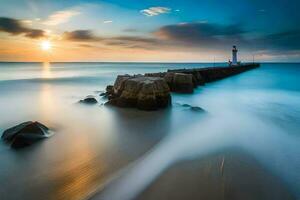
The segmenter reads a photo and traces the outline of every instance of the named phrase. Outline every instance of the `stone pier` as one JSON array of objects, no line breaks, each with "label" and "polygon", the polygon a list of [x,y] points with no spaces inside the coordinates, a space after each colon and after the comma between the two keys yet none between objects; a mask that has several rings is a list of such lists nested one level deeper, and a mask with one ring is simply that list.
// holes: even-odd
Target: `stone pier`
[{"label": "stone pier", "polygon": [[187,93],[192,93],[196,87],[205,85],[207,83],[219,80],[231,76],[253,69],[260,66],[256,62],[251,64],[245,64],[237,66],[223,67],[194,68],[190,69],[181,69],[167,70],[167,72],[151,73],[147,73],[143,75],[119,75],[116,80],[113,86],[108,86],[107,89],[106,94],[109,100],[106,104],[122,107],[135,107],[142,110],[154,110],[167,107],[171,104],[171,97],[170,92]]}]

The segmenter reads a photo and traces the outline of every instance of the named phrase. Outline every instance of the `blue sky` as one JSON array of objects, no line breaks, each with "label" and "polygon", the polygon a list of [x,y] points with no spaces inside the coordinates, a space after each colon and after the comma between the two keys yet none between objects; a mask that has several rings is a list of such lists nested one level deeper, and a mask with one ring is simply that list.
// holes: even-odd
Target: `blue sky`
[{"label": "blue sky", "polygon": [[[62,60],[58,54],[68,45],[77,48],[77,52],[73,49],[68,53],[93,52],[93,57],[87,53],[86,57],[81,56],[79,60],[90,61],[144,61],[209,61],[214,56],[220,61],[225,61],[230,54],[231,45],[235,44],[241,49],[241,59],[250,60],[253,54],[261,61],[300,61],[300,30],[299,26],[300,16],[298,9],[300,5],[300,1],[296,0],[285,1],[281,0],[245,0],[241,1],[231,0],[190,0],[186,1],[172,0],[68,0],[61,1],[44,0],[2,0],[0,10],[0,43],[9,44],[17,49],[24,48],[21,43],[35,43],[33,41],[50,40],[56,48],[52,53],[53,60]],[[12,53],[17,53],[11,49],[6,49],[3,44],[0,48],[0,60],[14,59]],[[37,55],[39,51],[27,50],[37,58],[42,58],[42,55]],[[15,55],[19,60],[29,56],[23,55]],[[112,56],[121,53],[123,55],[116,58]],[[136,60],[132,55],[133,52],[137,54]],[[72,60],[72,55],[66,60]]]}]

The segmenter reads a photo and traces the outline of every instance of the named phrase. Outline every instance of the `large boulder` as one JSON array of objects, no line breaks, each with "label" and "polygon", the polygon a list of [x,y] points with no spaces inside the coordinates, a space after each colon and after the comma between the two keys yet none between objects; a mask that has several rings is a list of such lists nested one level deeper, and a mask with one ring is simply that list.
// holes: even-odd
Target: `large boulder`
[{"label": "large boulder", "polygon": [[166,73],[167,72],[158,72],[156,73],[145,73],[145,76],[152,77],[161,77],[161,78],[165,77]]},{"label": "large boulder", "polygon": [[196,85],[205,85],[205,81],[203,77],[199,71],[195,70],[193,70],[192,74],[194,79],[196,83]]},{"label": "large boulder", "polygon": [[203,85],[205,84],[205,80],[203,76],[202,76],[200,72],[202,70],[196,69],[176,69],[174,70],[168,70],[168,73],[179,73],[190,74],[192,75],[194,87],[197,87],[199,85]]},{"label": "large boulder", "polygon": [[195,88],[199,85],[204,85],[205,81],[201,74],[198,70],[194,69],[177,69],[175,70],[168,70],[168,72],[156,73],[146,73],[145,76],[154,77],[162,77],[165,79],[169,86],[172,92],[187,93],[192,93],[193,91],[191,88],[192,85],[194,89]]},{"label": "large boulder", "polygon": [[189,74],[180,73],[176,73],[168,72],[165,76],[164,78],[168,84],[172,92],[187,93],[193,93],[194,87],[195,87],[193,77],[193,75]]},{"label": "large boulder", "polygon": [[[129,79],[133,77],[129,75],[118,75],[116,80],[115,81],[113,88],[112,94],[117,95],[115,96],[120,96],[122,92],[124,89],[125,84],[124,83]],[[107,92],[109,92],[108,89]]]},{"label": "large boulder", "polygon": [[4,131],[1,137],[3,140],[11,144],[11,147],[16,148],[18,148],[30,145],[41,139],[51,136],[49,132],[49,128],[42,124],[38,122],[36,122],[28,121],[15,126],[8,129]]},{"label": "large boulder", "polygon": [[113,105],[121,107],[135,107],[142,110],[155,110],[160,108],[164,108],[170,105],[171,101],[170,90],[166,82],[163,78],[155,77],[148,77],[139,75],[137,76],[121,75],[123,76],[118,76],[115,82],[113,89],[113,93],[109,94],[112,98],[105,104]]}]

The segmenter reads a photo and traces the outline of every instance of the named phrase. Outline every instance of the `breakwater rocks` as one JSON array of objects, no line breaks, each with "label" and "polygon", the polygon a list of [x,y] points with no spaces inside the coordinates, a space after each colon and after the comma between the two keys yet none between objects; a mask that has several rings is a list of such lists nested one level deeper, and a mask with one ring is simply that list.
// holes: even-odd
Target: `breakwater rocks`
[{"label": "breakwater rocks", "polygon": [[164,108],[170,105],[171,99],[170,92],[187,93],[193,93],[194,89],[195,88],[200,85],[225,78],[234,75],[259,67],[259,64],[252,63],[254,64],[245,64],[237,66],[223,67],[218,67],[186,69],[182,69],[168,70],[167,72],[151,73],[147,73],[143,75],[119,75],[116,80],[113,86],[107,86],[106,91],[106,95],[109,100],[106,104],[122,107],[135,107],[142,110],[155,110],[160,108]]},{"label": "breakwater rocks", "polygon": [[259,67],[259,64],[243,64],[245,65],[226,67],[212,67],[208,68],[190,69],[184,69],[168,70],[168,72],[179,73],[192,74],[194,78],[195,83],[198,85],[202,85],[206,83],[222,79],[231,76],[250,70]]},{"label": "breakwater rocks", "polygon": [[164,79],[159,77],[150,77],[139,75],[129,76],[131,75],[119,75],[117,78],[113,87],[109,86],[107,88],[107,95],[109,100],[105,105],[112,105],[122,107],[135,107],[142,110],[155,110],[161,108],[165,108],[171,104],[171,99],[170,90],[168,85]]},{"label": "breakwater rocks", "polygon": [[231,76],[253,69],[259,67],[259,64],[253,63],[255,64],[245,64],[237,66],[225,67],[214,67],[202,68],[184,69],[180,69],[168,70],[167,72],[155,73],[146,73],[145,76],[156,77],[160,77],[165,79],[168,84],[170,88],[171,92],[192,93],[194,88],[198,86],[204,85],[207,83],[215,81]]}]

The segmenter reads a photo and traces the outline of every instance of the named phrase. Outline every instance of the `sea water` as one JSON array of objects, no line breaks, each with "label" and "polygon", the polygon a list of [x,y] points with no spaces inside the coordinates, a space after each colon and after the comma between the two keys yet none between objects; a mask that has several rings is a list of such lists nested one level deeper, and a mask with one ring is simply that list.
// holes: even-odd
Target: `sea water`
[{"label": "sea water", "polygon": [[[117,74],[139,74],[151,72],[162,72],[168,69],[206,67],[213,67],[214,63],[0,63],[0,132],[19,123],[26,121],[38,121],[48,126],[55,133],[52,137],[26,148],[19,150],[12,150],[5,142],[0,142],[0,197],[4,199],[82,199],[105,187],[113,179],[122,181],[103,193],[107,199],[131,199],[135,197],[176,162],[197,158],[230,147],[238,147],[244,149],[256,159],[258,163],[281,180],[296,198],[300,198],[300,147],[300,64],[274,63],[265,63],[259,68],[197,88],[193,94],[172,94],[172,108],[153,112],[139,111],[135,109],[122,109],[104,106],[105,98],[99,96],[108,84],[113,84]],[[93,106],[83,105],[76,103],[88,95],[94,95],[99,103]],[[207,112],[201,113],[193,111],[182,104],[202,107]]]}]

